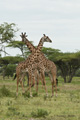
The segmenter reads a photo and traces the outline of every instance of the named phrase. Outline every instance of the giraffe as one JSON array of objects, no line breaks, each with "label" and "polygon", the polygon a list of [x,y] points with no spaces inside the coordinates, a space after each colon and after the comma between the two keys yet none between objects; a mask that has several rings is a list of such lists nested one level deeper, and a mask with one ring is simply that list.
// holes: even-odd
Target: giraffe
[{"label": "giraffe", "polygon": [[[44,86],[46,83],[44,77],[45,77],[44,72],[47,72],[51,80],[52,86],[52,96],[54,96],[54,83],[55,85],[56,97],[57,95],[57,89],[56,82],[56,78],[57,74],[56,76],[57,72],[57,69],[55,64],[53,64],[55,63],[51,61],[46,58],[45,57],[42,53],[41,58],[43,59],[42,63],[40,63],[42,62],[38,63],[39,68],[41,71],[40,71],[43,81]],[[38,86],[39,80],[38,78],[37,85],[37,89],[38,91]],[[40,68],[40,67],[43,68],[43,64],[44,65],[44,69],[41,69]],[[42,73],[43,73],[43,74],[42,75]]]},{"label": "giraffe", "polygon": [[[28,47],[32,53],[33,54],[29,55],[29,57],[23,62],[19,64],[18,65],[16,69],[17,81],[17,95],[18,93],[18,85],[20,81],[23,90],[24,92],[23,83],[22,85],[22,80],[25,75],[25,74],[22,73],[25,71],[27,71],[29,74],[29,84],[30,94],[32,97],[31,92],[31,82],[32,76],[34,80],[34,77],[33,73],[35,73],[33,71],[37,68],[32,66],[35,66],[35,64],[37,60],[38,52],[37,54],[36,49],[34,46],[33,47],[31,43],[29,47],[29,42],[27,38],[26,37],[26,42],[24,38],[25,38],[24,35],[25,37],[25,32],[23,35],[23,32],[21,36],[22,38],[22,42],[23,40]],[[40,39],[44,42],[51,42],[51,41],[48,36],[47,38],[45,35]],[[22,75],[21,78],[20,80],[20,75]],[[45,88],[46,90],[46,87]]]},{"label": "giraffe", "polygon": [[[52,82],[52,96],[54,95],[54,83],[55,83],[55,88],[56,88],[56,95],[57,95],[57,88],[56,88],[56,72],[57,72],[56,65],[53,62],[45,58],[45,57],[43,53],[41,53],[41,50],[43,45],[43,40],[41,39],[36,49],[36,52],[38,54],[38,57],[37,60],[38,60],[38,65],[37,65],[37,69],[39,69],[40,72],[41,72],[41,75],[43,79],[43,81],[45,85],[45,76],[44,76],[44,72],[48,71],[47,72],[50,72],[49,75],[51,79],[51,82]],[[37,85],[37,89],[38,89],[38,85]],[[25,40],[26,40],[26,37]],[[44,35],[45,36],[45,35]],[[36,65],[35,66],[36,66]],[[38,84],[38,83],[37,83]]]},{"label": "giraffe", "polygon": [[[25,62],[26,61],[20,62],[16,68],[16,73],[14,79],[17,77],[17,91],[16,95],[18,95],[18,87],[19,81],[22,87],[23,92],[25,92],[23,87],[22,80],[24,77],[25,76],[24,70],[21,72],[21,68],[22,70],[24,68]],[[23,35],[23,33],[19,36],[23,36],[24,39],[24,35],[26,37],[26,41],[24,42],[27,46],[31,53],[34,53],[36,49],[32,44],[27,38],[27,36],[25,32]],[[21,80],[20,77],[20,75],[21,76]],[[19,74],[21,73],[21,75]],[[23,72],[24,74],[22,74]],[[22,40],[23,42],[23,39]]]}]

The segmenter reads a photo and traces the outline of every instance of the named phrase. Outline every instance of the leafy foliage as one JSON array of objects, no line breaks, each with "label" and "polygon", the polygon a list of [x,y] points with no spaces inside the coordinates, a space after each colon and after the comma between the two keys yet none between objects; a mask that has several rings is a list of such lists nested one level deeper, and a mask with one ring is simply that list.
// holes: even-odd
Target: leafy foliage
[{"label": "leafy foliage", "polygon": [[13,23],[7,24],[9,23],[5,22],[4,23],[0,25],[0,52],[6,53],[5,54],[6,56],[6,54],[10,55],[6,52],[5,47],[6,49],[6,44],[10,42],[14,41],[15,35],[15,34],[18,30],[19,29],[15,27],[17,26]]},{"label": "leafy foliage", "polygon": [[60,55],[61,53],[61,51],[57,49],[49,48],[43,47],[42,51],[48,59],[49,59],[55,62],[56,61],[56,57]]},{"label": "leafy foliage", "polygon": [[29,53],[30,55],[30,52],[25,43],[21,41],[14,41],[10,42],[7,46],[7,47],[18,48],[21,52],[21,56],[25,58],[28,57]]},{"label": "leafy foliage", "polygon": [[16,64],[24,60],[24,58],[16,56],[15,57],[11,56],[8,56],[0,58],[0,64],[6,64],[4,65],[12,64]]},{"label": "leafy foliage", "polygon": [[7,24],[9,23],[5,22],[4,23],[0,25],[0,39],[1,43],[3,43],[7,42],[7,43],[14,40],[13,38],[15,37],[15,33],[16,31],[17,33],[18,29],[14,27],[17,26],[13,23]]},{"label": "leafy foliage", "polygon": [[5,56],[7,57],[0,58],[0,70],[3,75],[3,79],[5,76],[9,76],[7,77],[12,76],[13,76],[14,72],[15,74],[16,69],[16,65],[20,62],[24,60],[24,58],[20,57],[15,56],[17,57],[9,56]]}]

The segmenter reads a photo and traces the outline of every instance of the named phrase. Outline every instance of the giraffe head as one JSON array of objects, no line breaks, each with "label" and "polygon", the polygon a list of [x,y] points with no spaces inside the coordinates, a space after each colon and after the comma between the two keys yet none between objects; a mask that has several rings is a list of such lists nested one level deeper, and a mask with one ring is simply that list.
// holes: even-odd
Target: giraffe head
[{"label": "giraffe head", "polygon": [[43,33],[42,41],[45,42],[52,42],[52,41],[49,37],[44,34]]},{"label": "giraffe head", "polygon": [[28,34],[27,36],[25,31],[25,33],[22,32],[20,36],[21,36],[22,40],[22,42],[26,42]]}]

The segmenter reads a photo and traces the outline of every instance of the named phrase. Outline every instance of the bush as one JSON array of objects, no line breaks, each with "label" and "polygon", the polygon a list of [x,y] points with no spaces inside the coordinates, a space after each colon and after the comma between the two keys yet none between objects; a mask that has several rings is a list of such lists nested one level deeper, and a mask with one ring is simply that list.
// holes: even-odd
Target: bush
[{"label": "bush", "polygon": [[7,110],[6,115],[9,117],[14,116],[17,115],[15,116],[20,115],[20,111],[19,113],[16,108],[12,106],[11,106],[9,107],[8,108],[8,112]]},{"label": "bush", "polygon": [[45,117],[50,114],[45,110],[43,109],[37,109],[37,112],[32,111],[31,115],[33,116],[31,117]]},{"label": "bush", "polygon": [[0,90],[0,97],[13,97],[14,95],[14,93],[10,92],[5,86],[5,84]]}]

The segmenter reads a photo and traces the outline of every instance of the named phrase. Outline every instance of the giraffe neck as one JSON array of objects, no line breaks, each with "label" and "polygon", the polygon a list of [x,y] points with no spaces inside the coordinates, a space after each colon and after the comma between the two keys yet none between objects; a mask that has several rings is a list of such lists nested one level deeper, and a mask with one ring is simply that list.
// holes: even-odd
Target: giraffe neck
[{"label": "giraffe neck", "polygon": [[31,53],[32,51],[32,53],[36,51],[36,49],[31,43],[31,42],[26,39],[25,43],[30,51]]},{"label": "giraffe neck", "polygon": [[44,40],[41,38],[39,43],[37,47],[37,50],[40,51],[41,51],[43,46]]}]

